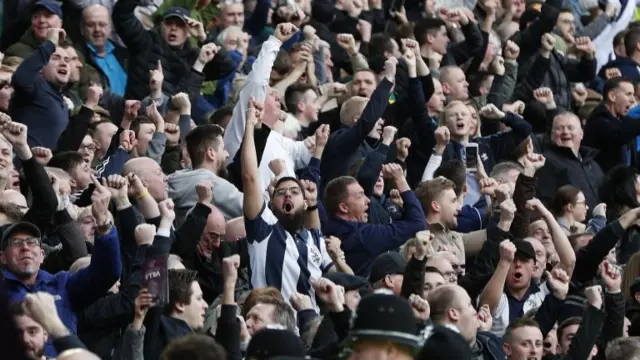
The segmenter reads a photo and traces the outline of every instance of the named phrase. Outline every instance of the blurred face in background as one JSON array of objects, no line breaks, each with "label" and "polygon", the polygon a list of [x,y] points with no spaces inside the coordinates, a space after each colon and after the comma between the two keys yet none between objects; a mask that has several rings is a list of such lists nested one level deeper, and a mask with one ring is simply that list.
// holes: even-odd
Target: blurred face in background
[{"label": "blurred face in background", "polygon": [[144,123],[140,125],[137,135],[136,133],[137,143],[136,147],[140,155],[141,154],[146,154],[148,150],[149,143],[153,137],[156,131],[156,126],[152,123]]},{"label": "blurred face in background", "polygon": [[613,114],[616,116],[625,116],[631,107],[635,106],[636,102],[635,95],[635,90],[633,84],[625,81],[620,83],[618,87],[609,92],[607,98],[607,102],[608,108],[612,110]]},{"label": "blurred face in background", "polygon": [[96,147],[92,138],[91,135],[85,135],[78,151],[83,157],[84,160],[90,165],[92,164],[95,154]]},{"label": "blurred face in background", "polygon": [[76,51],[73,47],[68,47],[64,50],[68,53],[69,59],[70,73],[68,82],[71,84],[77,84],[80,80],[80,75],[83,65]]},{"label": "blurred face in background", "polygon": [[107,43],[112,30],[111,25],[111,21],[108,9],[100,5],[93,5],[86,8],[83,12],[83,19],[81,25],[81,33],[86,41],[97,49],[103,49]]},{"label": "blurred face in background", "polygon": [[33,34],[36,39],[43,42],[47,39],[47,33],[49,29],[56,28],[62,28],[62,20],[55,14],[43,7],[39,6],[35,10],[31,18],[31,25]]},{"label": "blurred face in background", "polygon": [[444,110],[444,106],[446,99],[445,95],[442,88],[440,81],[434,78],[433,80],[434,86],[434,93],[429,100],[427,104],[428,112],[429,110],[429,115],[434,116],[440,113]]},{"label": "blurred face in background", "polygon": [[238,26],[242,27],[244,23],[245,19],[244,12],[244,7],[243,3],[239,2],[240,3],[225,4],[222,13],[222,27],[225,28],[231,26]]},{"label": "blurred face in background", "polygon": [[11,82],[12,73],[8,72],[0,71],[0,111],[7,112],[9,107],[10,101],[14,91]]},{"label": "blurred face in background", "polygon": [[167,18],[162,22],[161,31],[163,37],[168,44],[173,47],[182,47],[185,43],[187,41],[188,35],[187,25],[183,19],[177,16],[173,16]]},{"label": "blurred face in background", "polygon": [[471,113],[468,107],[462,103],[458,103],[458,105],[450,106],[445,110],[445,124],[448,128],[451,134],[452,138],[458,138],[466,136],[471,133]]}]

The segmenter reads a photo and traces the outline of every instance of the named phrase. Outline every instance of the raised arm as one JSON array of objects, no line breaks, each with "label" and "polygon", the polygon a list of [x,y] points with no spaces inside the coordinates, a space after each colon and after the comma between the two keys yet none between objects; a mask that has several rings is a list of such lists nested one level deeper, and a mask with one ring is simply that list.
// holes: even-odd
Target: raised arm
[{"label": "raised arm", "polygon": [[254,139],[254,134],[255,126],[259,123],[261,114],[261,105],[256,104],[252,99],[249,103],[246,115],[246,122],[244,132],[244,139],[241,156],[242,180],[244,193],[243,204],[243,211],[246,220],[255,220],[259,215],[264,205],[264,199],[262,195],[262,188],[259,178],[257,157]]},{"label": "raised arm", "polygon": [[500,259],[494,273],[482,292],[478,304],[479,306],[488,305],[492,315],[495,314],[503,294],[505,283],[511,264],[514,259],[516,251],[515,245],[509,240],[504,240],[500,245],[499,249],[500,253]]},{"label": "raised arm", "polygon": [[274,36],[269,37],[267,41],[263,43],[261,50],[257,58],[252,65],[252,70],[248,76],[243,88],[240,92],[238,101],[234,108],[231,120],[226,129],[224,136],[225,147],[229,154],[228,163],[232,162],[237,152],[239,151],[245,131],[244,131],[246,120],[245,116],[247,109],[247,105],[250,99],[260,102],[264,102],[267,92],[271,69],[283,42],[287,40],[293,36],[297,29],[291,23],[284,23],[277,26]]},{"label": "raised arm", "polygon": [[91,261],[89,266],[70,276],[67,282],[67,289],[75,307],[81,308],[92,303],[106,293],[119,278],[122,272],[122,264],[120,256],[120,249],[117,231],[109,215],[108,209],[111,197],[110,191],[93,176],[92,177],[95,188],[92,197],[92,212],[97,224],[96,230],[95,247]]},{"label": "raised arm", "polygon": [[134,10],[140,3],[136,0],[120,0],[115,3],[112,14],[112,18],[114,26],[118,34],[125,44],[130,52],[136,52],[141,51],[146,47],[150,47],[152,42],[151,35],[148,31],[147,32],[134,14]]},{"label": "raised arm", "polygon": [[29,56],[24,60],[16,70],[12,77],[12,84],[14,88],[18,93],[31,94],[36,89],[35,84],[41,76],[41,71],[49,62],[57,47],[60,41],[64,41],[66,34],[62,29],[53,28],[48,30],[47,35],[47,40],[42,44]]}]

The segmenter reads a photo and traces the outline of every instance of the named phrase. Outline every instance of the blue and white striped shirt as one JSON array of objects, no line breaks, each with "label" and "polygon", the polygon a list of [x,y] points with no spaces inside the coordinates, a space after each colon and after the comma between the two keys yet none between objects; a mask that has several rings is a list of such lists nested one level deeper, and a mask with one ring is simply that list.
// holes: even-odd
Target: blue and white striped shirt
[{"label": "blue and white striped shirt", "polygon": [[260,213],[254,220],[245,219],[245,223],[252,274],[251,281],[254,288],[270,286],[280,289],[285,301],[289,302],[290,297],[296,292],[310,296],[314,309],[319,310],[315,300],[315,292],[311,284],[311,280],[318,280],[333,264],[326,248],[324,239],[318,230],[304,230],[293,235],[286,231],[265,203]]}]

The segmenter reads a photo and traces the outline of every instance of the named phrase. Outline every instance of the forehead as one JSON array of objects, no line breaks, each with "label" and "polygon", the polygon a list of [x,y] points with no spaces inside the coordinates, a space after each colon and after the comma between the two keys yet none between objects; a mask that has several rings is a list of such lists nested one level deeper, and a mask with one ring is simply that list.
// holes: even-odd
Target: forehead
[{"label": "forehead", "polygon": [[227,4],[224,11],[226,14],[242,12],[244,11],[244,5],[241,3],[235,3],[231,4]]},{"label": "forehead", "polygon": [[432,283],[445,282],[443,275],[433,272],[426,272],[425,275],[425,282]]},{"label": "forehead", "polygon": [[17,326],[21,329],[36,328],[42,330],[42,326],[27,315],[19,315],[14,317]]},{"label": "forehead", "polygon": [[20,231],[18,232],[12,233],[10,237],[13,238],[17,238],[21,239],[34,237],[35,236],[31,234],[26,232]]},{"label": "forehead", "polygon": [[619,90],[626,92],[633,92],[634,90],[634,85],[628,82],[621,82],[618,87],[618,91]]},{"label": "forehead", "polygon": [[361,72],[356,73],[354,77],[354,81],[358,80],[361,81],[365,80],[369,80],[373,81],[374,80],[374,76],[371,72],[367,71],[359,71]]},{"label": "forehead", "polygon": [[97,130],[103,132],[109,133],[110,132],[114,132],[118,130],[117,126],[112,123],[108,122],[104,122],[106,123],[102,123],[97,126]]},{"label": "forehead", "polygon": [[574,15],[570,12],[566,11],[568,12],[561,12],[559,15],[559,19],[567,20],[570,19],[574,19]]},{"label": "forehead", "polygon": [[542,334],[539,328],[531,326],[523,326],[512,331],[512,335],[515,341],[531,340],[536,341],[542,341],[543,339]]},{"label": "forehead", "polygon": [[87,9],[84,13],[84,17],[85,21],[95,21],[102,20],[108,22],[109,20],[109,13],[107,9],[103,7],[92,7]]},{"label": "forehead", "polygon": [[91,137],[92,136],[87,134],[87,135],[84,136],[82,143],[84,144],[88,144],[93,142],[93,138]]},{"label": "forehead", "polygon": [[276,189],[287,188],[296,187],[300,187],[298,183],[292,180],[285,180],[281,182],[280,182],[276,188]]},{"label": "forehead", "polygon": [[65,49],[64,49],[68,55],[68,56],[73,57],[78,57],[76,50],[72,47],[71,46]]},{"label": "forehead", "polygon": [[140,124],[140,131],[148,131],[152,130],[155,131],[155,124],[151,123],[142,123],[144,124]]},{"label": "forehead", "polygon": [[202,294],[202,291],[200,286],[199,285],[198,281],[195,281],[191,283],[191,288],[192,296],[198,296]]},{"label": "forehead", "polygon": [[69,55],[68,51],[65,49],[61,47],[56,47],[56,49],[53,55],[57,55],[61,57],[68,57]]},{"label": "forehead", "polygon": [[573,126],[580,126],[580,122],[578,118],[569,114],[564,114],[558,116],[554,119],[553,124],[554,127]]},{"label": "forehead", "polygon": [[465,105],[461,103],[459,104],[457,104],[450,107],[446,110],[446,113],[460,113],[458,112],[465,113],[470,113],[469,108]]},{"label": "forehead", "polygon": [[271,313],[274,309],[274,305],[270,304],[259,303],[255,305],[254,305],[249,312],[250,314],[259,315],[270,315]]}]

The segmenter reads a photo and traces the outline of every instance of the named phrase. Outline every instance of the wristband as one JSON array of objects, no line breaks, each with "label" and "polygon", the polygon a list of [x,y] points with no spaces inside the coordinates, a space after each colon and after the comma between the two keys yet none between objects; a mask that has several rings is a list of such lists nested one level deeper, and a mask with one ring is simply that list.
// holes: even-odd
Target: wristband
[{"label": "wristband", "polygon": [[145,188],[143,192],[135,198],[138,200],[142,200],[149,194],[147,189]]},{"label": "wristband", "polygon": [[309,206],[307,207],[306,211],[308,212],[312,212],[318,210],[318,205],[316,204],[317,205]]}]

